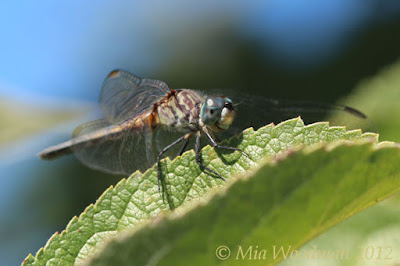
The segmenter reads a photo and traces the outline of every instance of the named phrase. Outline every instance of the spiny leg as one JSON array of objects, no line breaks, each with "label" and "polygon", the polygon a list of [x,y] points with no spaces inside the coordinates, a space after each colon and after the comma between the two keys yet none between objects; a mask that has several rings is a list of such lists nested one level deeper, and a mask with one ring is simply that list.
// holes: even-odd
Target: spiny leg
[{"label": "spiny leg", "polygon": [[225,178],[218,173],[209,168],[202,164],[200,157],[200,147],[201,131],[198,131],[196,135],[195,152],[196,157],[196,161],[199,166],[205,170],[206,170],[216,175],[220,178],[224,180],[226,180],[226,178]]},{"label": "spiny leg", "polygon": [[161,180],[161,169],[160,164],[161,156],[171,148],[176,145],[182,141],[186,139],[187,140],[189,139],[192,133],[189,133],[179,138],[175,141],[167,146],[159,153],[157,157],[157,161],[158,185],[158,190],[160,194],[161,192],[160,186]]},{"label": "spiny leg", "polygon": [[213,138],[206,128],[204,126],[203,130],[207,137],[215,148],[223,149],[228,150],[239,151],[246,155],[248,158],[249,156],[249,155],[241,149],[239,148],[226,146],[222,146],[217,143]]}]

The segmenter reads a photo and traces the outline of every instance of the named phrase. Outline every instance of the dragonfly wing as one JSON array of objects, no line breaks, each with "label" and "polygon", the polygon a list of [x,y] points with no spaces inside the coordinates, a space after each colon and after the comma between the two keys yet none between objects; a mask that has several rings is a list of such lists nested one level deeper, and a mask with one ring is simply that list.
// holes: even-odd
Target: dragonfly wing
[{"label": "dragonfly wing", "polygon": [[107,121],[112,124],[119,123],[149,109],[158,101],[167,94],[170,90],[167,84],[163,81],[150,79],[142,79],[128,72],[120,70],[115,70],[110,73],[104,81],[100,95],[100,107]]},{"label": "dragonfly wing", "polygon": [[[79,126],[74,132],[72,140],[72,149],[77,158],[83,163],[88,166],[108,173],[129,175],[138,170],[143,172],[155,163],[156,159],[153,152],[153,147],[152,134],[148,128],[143,128],[125,129],[118,125],[111,125],[105,120],[97,120]],[[87,141],[81,141],[87,137]],[[76,144],[79,140],[82,144]]]},{"label": "dragonfly wing", "polygon": [[[331,125],[338,126],[345,126],[350,129],[360,128],[364,130],[369,130],[373,129],[373,122],[369,119],[361,112],[351,107],[334,104],[309,101],[281,99],[275,99],[257,95],[250,95],[242,93],[225,91],[224,95],[232,99],[237,109],[236,117],[229,131],[237,131],[238,128],[243,129],[250,127],[258,128],[270,123],[278,123],[288,119],[300,116],[306,124],[322,121],[329,121]],[[334,113],[336,119],[332,119]]]}]

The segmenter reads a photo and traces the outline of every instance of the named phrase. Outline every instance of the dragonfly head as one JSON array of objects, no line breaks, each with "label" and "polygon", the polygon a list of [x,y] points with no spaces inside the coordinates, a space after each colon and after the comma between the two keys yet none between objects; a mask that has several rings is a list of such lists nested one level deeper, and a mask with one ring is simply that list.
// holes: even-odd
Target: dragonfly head
[{"label": "dragonfly head", "polygon": [[228,98],[223,96],[208,96],[203,102],[201,108],[200,117],[203,123],[209,128],[214,131],[223,131],[227,130],[233,121],[236,111],[234,108],[232,101]]}]

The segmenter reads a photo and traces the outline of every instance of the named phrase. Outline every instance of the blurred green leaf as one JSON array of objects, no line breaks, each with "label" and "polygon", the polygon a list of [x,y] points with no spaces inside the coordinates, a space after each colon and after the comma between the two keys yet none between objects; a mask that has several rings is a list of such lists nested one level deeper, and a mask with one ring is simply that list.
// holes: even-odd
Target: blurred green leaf
[{"label": "blurred green leaf", "polygon": [[[233,177],[241,173],[246,173],[244,180],[254,175],[254,168],[264,157],[263,167],[273,172],[261,176],[268,185],[258,185],[254,188],[226,194],[227,198],[231,198],[238,206],[230,209],[224,219],[239,221],[234,217],[241,214],[242,208],[260,208],[251,202],[251,194],[263,198],[263,208],[279,206],[292,197],[292,191],[308,178],[316,178],[317,183],[321,190],[327,189],[326,184],[336,181],[344,175],[356,193],[348,194],[339,204],[330,206],[330,213],[325,213],[327,222],[322,217],[320,229],[311,234],[305,230],[308,235],[293,239],[288,235],[288,240],[293,240],[297,246],[323,230],[371,204],[369,197],[353,202],[365,190],[365,186],[374,188],[377,192],[367,195],[373,195],[374,199],[385,197],[397,189],[397,186],[379,186],[373,182],[360,187],[356,180],[364,176],[356,174],[347,175],[342,165],[350,167],[364,156],[375,156],[380,153],[369,146],[342,147],[333,150],[339,150],[344,159],[335,159],[336,153],[321,149],[314,152],[297,155],[304,160],[304,164],[299,170],[299,164],[291,165],[283,162],[285,166],[281,176],[280,171],[275,172],[276,167],[270,165],[271,160],[277,156],[278,160],[284,158],[283,154],[290,148],[300,144],[307,145],[330,142],[337,140],[356,140],[366,139],[370,142],[377,142],[377,135],[368,133],[362,134],[360,130],[347,131],[340,127],[329,127],[328,123],[323,122],[305,126],[300,117],[283,122],[276,126],[271,124],[256,131],[252,129],[245,130],[242,135],[231,139],[228,145],[236,146],[244,150],[250,157],[238,153],[222,152],[207,146],[202,149],[202,159],[204,164],[233,180],[233,187],[251,181],[239,181]],[[46,264],[47,262],[66,263],[82,262],[101,247],[105,239],[112,239],[117,232],[129,228],[134,230],[161,213],[167,213],[170,208],[181,207],[175,213],[191,215],[186,206],[201,199],[208,198],[209,192],[216,193],[221,185],[228,184],[203,172],[196,164],[194,151],[190,151],[172,161],[165,159],[162,165],[167,168],[165,172],[165,199],[160,198],[157,186],[157,171],[154,167],[143,174],[137,172],[127,179],[123,179],[115,188],[109,187],[94,205],[90,205],[80,216],[72,219],[64,232],[53,235],[44,248],[40,249],[34,258],[31,254],[26,260],[27,264]],[[150,251],[155,247],[144,245],[141,258],[152,255]],[[295,208],[307,208],[306,201],[296,201]],[[366,171],[365,161],[360,160],[362,164],[356,167],[359,171]],[[252,221],[259,219],[257,211],[248,218]],[[199,228],[200,238],[206,236],[208,231]],[[225,211],[213,204],[210,210]],[[216,219],[202,221],[206,227]],[[317,154],[311,162],[306,161],[313,154]],[[377,167],[383,167],[378,156],[379,164],[370,164]],[[247,221],[241,220],[239,227],[244,226]],[[322,172],[316,171],[317,175],[309,173],[320,168]],[[225,231],[234,237],[236,233]],[[376,170],[373,174],[377,175],[381,172]],[[327,154],[327,159],[320,154]],[[325,174],[330,178],[325,181]],[[310,187],[315,190],[315,183]],[[284,214],[281,218],[288,219]],[[301,171],[307,173],[302,176]],[[362,153],[356,153],[361,149]]]},{"label": "blurred green leaf", "polygon": [[[346,259],[322,259],[318,261],[325,265],[387,265],[399,265],[400,259],[400,215],[399,193],[395,194],[397,195],[377,204],[372,207],[353,216],[315,238],[303,246],[298,252],[308,252],[316,247],[320,250],[333,251],[340,250],[349,251],[350,256]],[[295,261],[296,266],[305,266],[310,265],[310,260],[306,258],[300,259],[300,258]],[[292,266],[294,261],[288,260],[279,265],[282,266]],[[369,252],[367,257],[365,252]],[[368,247],[372,247],[367,250]]]},{"label": "blurred green leaf", "polygon": [[20,139],[37,133],[47,128],[49,128],[58,124],[64,123],[69,120],[75,119],[86,112],[90,108],[81,106],[73,109],[63,110],[61,109],[55,110],[51,108],[46,108],[39,106],[30,105],[23,102],[19,102],[11,99],[1,98],[0,103],[0,121],[2,125],[0,132],[0,144],[6,143]]},{"label": "blurred green leaf", "polygon": [[[397,195],[365,211],[354,216],[306,244],[301,250],[310,250],[315,246],[326,250],[349,249],[354,255],[350,260],[330,261],[336,265],[383,265],[400,263],[400,245],[398,236],[400,231],[400,211],[398,207],[400,202],[400,194]],[[375,76],[360,82],[351,95],[341,101],[341,103],[358,108],[367,114],[374,127],[373,129],[379,133],[380,139],[400,141],[400,106],[398,103],[400,100],[400,61],[397,62],[381,71]],[[363,250],[359,247],[365,247],[372,246],[376,248],[382,246],[382,252],[387,251],[387,247],[392,249],[392,260],[378,260],[378,248],[371,260],[356,260],[361,257]],[[309,261],[306,259],[296,261],[296,265],[309,265]],[[338,114],[328,120],[342,119],[342,117]],[[290,261],[286,261],[283,265],[291,265]],[[385,255],[382,253],[381,259]]]},{"label": "blurred green leaf", "polygon": [[[374,76],[359,83],[351,95],[341,101],[343,103],[350,106],[355,107],[364,112],[374,124],[373,127],[379,134],[381,140],[400,141],[400,80],[400,61],[398,61],[394,64],[387,67]],[[331,118],[329,120],[333,120],[336,118]]]}]

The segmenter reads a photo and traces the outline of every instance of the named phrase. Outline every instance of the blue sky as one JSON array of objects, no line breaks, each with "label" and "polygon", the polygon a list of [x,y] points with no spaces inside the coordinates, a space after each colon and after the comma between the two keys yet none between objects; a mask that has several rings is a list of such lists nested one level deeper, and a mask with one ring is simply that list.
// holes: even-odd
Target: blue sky
[{"label": "blue sky", "polygon": [[91,1],[73,1],[39,1],[31,2],[9,1],[0,3],[0,33],[3,37],[0,46],[0,94],[13,95],[17,97],[51,97],[96,99],[105,75],[114,68],[128,68],[132,71],[149,74],[154,69],[166,66],[168,56],[174,48],[167,45],[162,49],[157,49],[168,39],[168,35],[196,24],[213,21],[225,16],[231,20],[234,28],[249,38],[260,41],[268,48],[266,52],[276,55],[277,64],[303,66],[324,63],[338,53],[346,42],[351,41],[353,31],[364,26],[377,16],[384,17],[399,9],[400,5],[393,1],[388,1],[377,12],[375,0],[350,0],[300,1],[280,0],[252,2],[250,6],[247,1],[237,1],[234,5],[228,1],[188,3],[180,1],[169,1],[168,4],[161,1],[150,2],[132,1]]}]

